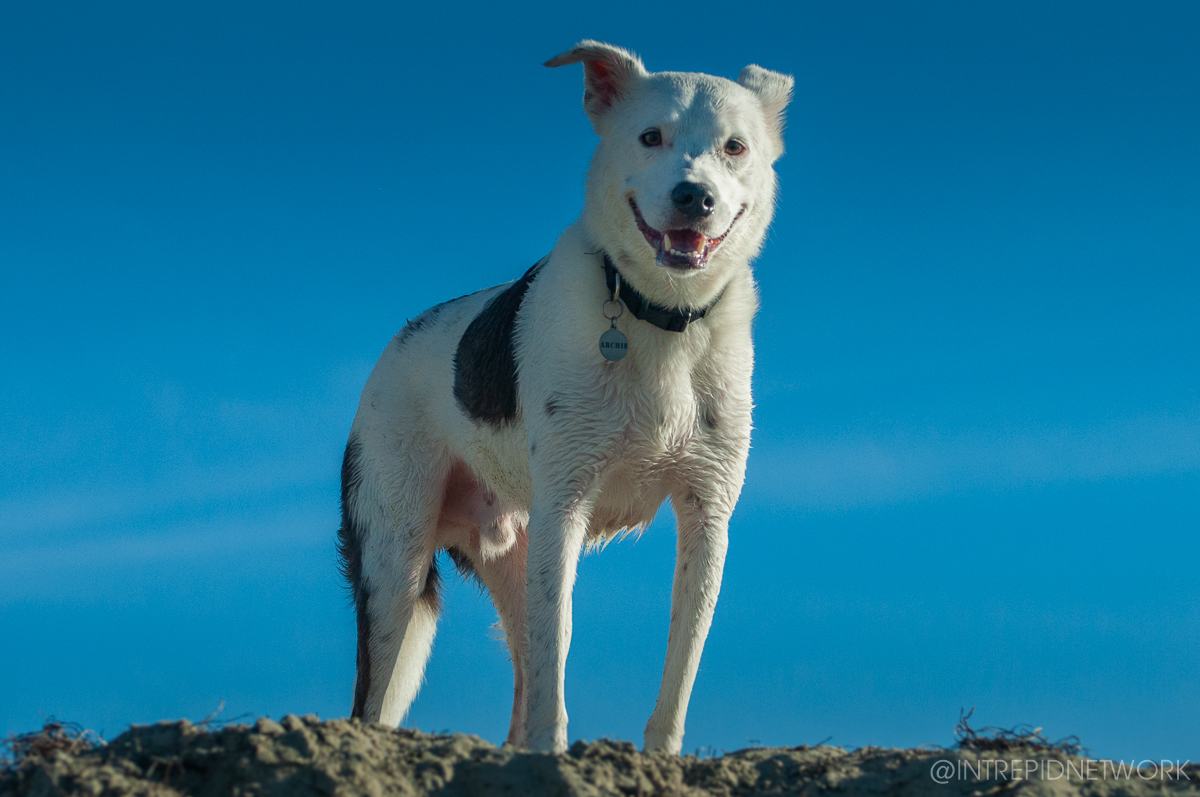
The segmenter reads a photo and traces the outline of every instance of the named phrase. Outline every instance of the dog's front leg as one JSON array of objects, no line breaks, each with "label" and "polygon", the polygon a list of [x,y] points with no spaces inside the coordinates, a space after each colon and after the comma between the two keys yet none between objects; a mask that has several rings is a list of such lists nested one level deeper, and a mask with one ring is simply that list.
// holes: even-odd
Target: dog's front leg
[{"label": "dog's front leg", "polygon": [[579,556],[589,520],[592,499],[591,490],[565,483],[561,477],[540,479],[535,475],[533,502],[528,529],[529,544],[527,578],[529,653],[527,696],[527,744],[534,751],[561,753],[567,748],[567,715],[565,705],[565,667],[572,631],[572,593]]},{"label": "dog's front leg", "polygon": [[728,540],[727,533],[729,513],[717,510],[689,489],[682,495],[672,496],[677,522],[677,558],[674,576],[671,616],[664,675],[656,707],[645,729],[644,750],[679,753],[682,745],[686,712],[705,641],[710,627],[720,587]]}]

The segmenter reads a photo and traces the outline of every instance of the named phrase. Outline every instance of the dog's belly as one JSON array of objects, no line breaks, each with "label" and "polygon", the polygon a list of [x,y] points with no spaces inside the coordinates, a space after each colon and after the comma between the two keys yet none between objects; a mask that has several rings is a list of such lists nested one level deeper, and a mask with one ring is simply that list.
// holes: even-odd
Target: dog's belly
[{"label": "dog's belly", "polygon": [[489,560],[502,556],[509,551],[528,523],[528,513],[499,497],[461,460],[455,460],[445,481],[437,523],[436,542],[438,548],[456,547],[474,557]]}]

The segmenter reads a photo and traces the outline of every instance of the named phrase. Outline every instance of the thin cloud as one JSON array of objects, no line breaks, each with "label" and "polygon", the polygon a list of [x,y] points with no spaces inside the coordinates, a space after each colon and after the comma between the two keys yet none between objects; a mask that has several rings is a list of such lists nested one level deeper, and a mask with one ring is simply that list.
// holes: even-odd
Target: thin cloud
[{"label": "thin cloud", "polygon": [[63,593],[90,594],[106,589],[104,585],[143,565],[185,560],[192,565],[237,553],[270,550],[277,557],[281,552],[294,553],[298,547],[326,546],[332,563],[336,510],[322,511],[313,507],[299,509],[289,506],[285,511],[274,508],[251,512],[229,513],[212,520],[186,520],[155,526],[144,533],[107,536],[102,539],[50,540],[0,552],[0,605]]},{"label": "thin cloud", "polygon": [[1168,416],[1143,416],[1088,429],[981,430],[943,437],[909,431],[887,435],[850,434],[839,439],[792,442],[787,448],[771,444],[753,452],[743,500],[814,510],[833,510],[910,501],[979,489],[1017,489],[1052,484],[1082,483],[1167,474],[1200,472],[1200,418]]},{"label": "thin cloud", "polygon": [[156,483],[133,483],[55,490],[32,496],[8,497],[0,500],[0,538],[30,533],[49,533],[122,519],[132,519],[167,510],[199,506],[223,500],[264,496],[291,489],[327,486],[336,483],[336,473],[332,467],[318,467],[311,460],[300,464],[292,461],[265,461],[217,470],[177,473]]}]

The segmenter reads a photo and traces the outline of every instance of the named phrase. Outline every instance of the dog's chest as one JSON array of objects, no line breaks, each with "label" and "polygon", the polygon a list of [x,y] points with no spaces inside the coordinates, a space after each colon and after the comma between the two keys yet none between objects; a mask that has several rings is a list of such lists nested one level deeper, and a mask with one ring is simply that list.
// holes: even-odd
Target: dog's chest
[{"label": "dog's chest", "polygon": [[633,379],[608,378],[601,393],[611,405],[614,435],[598,476],[599,489],[593,514],[592,534],[607,534],[650,522],[665,498],[694,479],[704,477],[705,463],[712,461],[712,450],[722,443],[704,421],[716,415],[711,406],[720,402],[720,397],[701,390],[697,386],[713,381],[705,374],[678,367],[657,368],[650,378],[643,375]]}]

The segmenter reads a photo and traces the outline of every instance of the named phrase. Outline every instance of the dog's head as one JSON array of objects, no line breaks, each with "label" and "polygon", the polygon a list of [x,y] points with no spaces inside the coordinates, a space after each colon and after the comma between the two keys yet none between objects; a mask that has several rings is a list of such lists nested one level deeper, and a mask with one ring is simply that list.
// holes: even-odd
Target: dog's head
[{"label": "dog's head", "polygon": [[584,108],[601,138],[590,171],[584,218],[589,236],[625,270],[644,293],[674,304],[694,306],[708,299],[728,281],[722,275],[758,253],[773,211],[776,180],[773,165],[782,152],[783,113],[791,95],[793,78],[752,65],[742,70],[737,82],[699,73],[647,72],[639,58],[620,48],[588,40],[547,62],[547,67],[583,62],[585,74]]}]

